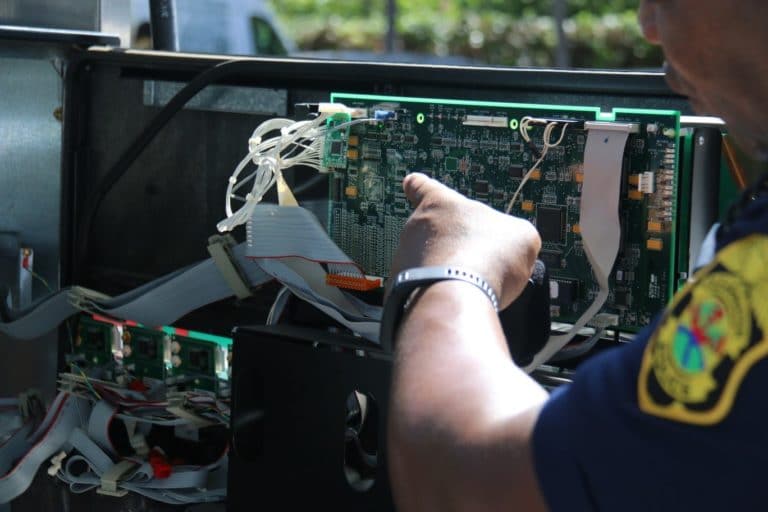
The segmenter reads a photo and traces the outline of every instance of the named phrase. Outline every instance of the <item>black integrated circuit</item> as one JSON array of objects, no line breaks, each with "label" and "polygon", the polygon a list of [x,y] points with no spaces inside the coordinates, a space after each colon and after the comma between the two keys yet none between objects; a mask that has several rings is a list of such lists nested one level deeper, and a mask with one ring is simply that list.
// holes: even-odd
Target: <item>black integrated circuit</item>
[{"label": "black integrated circuit", "polygon": [[343,145],[341,141],[331,141],[330,153],[334,155],[340,155],[343,149]]},{"label": "black integrated circuit", "polygon": [[574,280],[558,279],[553,281],[557,283],[556,288],[557,292],[555,297],[551,297],[553,303],[561,306],[568,307],[574,304],[579,298],[579,282]]},{"label": "black integrated circuit", "polygon": [[552,207],[538,206],[536,213],[536,227],[539,232],[543,242],[549,242],[557,244],[565,244],[565,226],[566,222],[565,209],[560,207]]},{"label": "black integrated circuit", "polygon": [[519,165],[511,165],[508,169],[508,173],[509,177],[515,179],[519,179],[523,178],[524,174],[524,170],[523,166]]},{"label": "black integrated circuit", "polygon": [[190,349],[187,354],[188,360],[188,367],[196,372],[206,373],[210,370],[211,366],[209,362],[210,351],[202,349]]}]

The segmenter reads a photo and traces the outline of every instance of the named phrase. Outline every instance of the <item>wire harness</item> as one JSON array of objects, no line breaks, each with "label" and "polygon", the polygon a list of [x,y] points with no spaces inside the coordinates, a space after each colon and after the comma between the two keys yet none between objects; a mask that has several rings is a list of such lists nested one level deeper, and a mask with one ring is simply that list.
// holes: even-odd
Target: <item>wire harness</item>
[{"label": "wire harness", "polygon": [[[248,141],[248,152],[234,170],[228,181],[225,202],[226,218],[217,224],[217,229],[221,232],[231,231],[236,227],[246,223],[251,217],[255,207],[277,182],[280,204],[297,205],[283,177],[283,171],[296,166],[304,166],[314,169],[320,173],[326,173],[327,169],[323,164],[323,154],[326,135],[330,132],[347,129],[356,124],[379,121],[374,118],[367,118],[367,110],[350,108],[342,104],[322,103],[317,105],[317,116],[311,120],[296,121],[284,118],[269,119],[256,128]],[[348,114],[350,121],[328,127],[327,121],[335,114]],[[255,167],[251,172],[244,174],[249,167]],[[248,191],[243,195],[243,189]],[[278,132],[270,137],[266,136]]]},{"label": "wire harness", "polygon": [[[542,163],[550,150],[560,145],[565,138],[568,123],[555,120],[542,119],[526,116],[521,121],[519,127],[520,135],[527,144],[533,145],[529,132],[532,124],[545,125],[543,136],[543,144],[541,152],[537,160],[525,174],[507,207],[505,213],[510,214],[512,209],[524,186]],[[562,124],[560,134],[556,141],[552,142],[552,135],[559,124]]]}]

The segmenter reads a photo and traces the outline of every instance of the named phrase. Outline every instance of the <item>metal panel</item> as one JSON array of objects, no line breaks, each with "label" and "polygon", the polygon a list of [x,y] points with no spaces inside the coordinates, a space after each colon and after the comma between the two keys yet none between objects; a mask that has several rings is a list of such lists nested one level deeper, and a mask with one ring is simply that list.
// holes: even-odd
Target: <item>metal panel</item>
[{"label": "metal panel", "polygon": [[[288,109],[288,93],[286,89],[222,86],[210,86],[201,91],[186,104],[183,108],[223,112],[273,115],[279,117],[286,117]],[[143,92],[144,105],[160,107],[164,106],[187,84],[178,82],[145,81]]]},{"label": "metal panel", "polygon": [[[35,270],[54,288],[58,287],[59,278],[60,222],[60,203],[61,189],[60,162],[62,127],[59,119],[62,93],[59,73],[48,55],[37,58],[32,56],[14,57],[10,51],[0,49],[0,160],[0,232],[17,233],[19,245],[35,250]],[[0,395],[5,396],[33,386],[40,388],[48,397],[53,393],[56,364],[56,337],[54,333],[44,339],[22,342],[0,338],[0,353],[14,356],[0,359]],[[47,292],[41,281],[35,280],[32,296],[39,298]],[[15,259],[16,255],[5,255]]]},{"label": "metal panel", "polygon": [[0,24],[18,25],[81,30],[99,30],[100,22],[100,0],[79,0],[75,1],[69,0],[5,0],[0,3]]},{"label": "metal panel", "polygon": [[100,12],[101,16],[99,30],[104,33],[113,34],[117,35],[120,40],[120,46],[126,48],[131,46],[131,36],[132,32],[131,21],[131,2],[124,0],[101,0],[101,5]]}]

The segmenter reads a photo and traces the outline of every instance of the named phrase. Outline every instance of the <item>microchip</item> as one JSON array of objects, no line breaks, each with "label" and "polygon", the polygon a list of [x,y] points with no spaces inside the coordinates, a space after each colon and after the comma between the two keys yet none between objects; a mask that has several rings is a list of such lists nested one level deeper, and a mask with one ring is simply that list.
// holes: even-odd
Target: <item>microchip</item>
[{"label": "microchip", "polygon": [[483,180],[479,180],[474,183],[473,187],[475,192],[479,194],[488,194],[489,192],[489,183]]},{"label": "microchip", "polygon": [[90,327],[87,327],[82,335],[83,344],[86,349],[97,351],[102,351],[106,350],[105,330],[99,326],[94,326]]},{"label": "microchip", "polygon": [[558,279],[554,281],[557,283],[557,290],[558,292],[556,297],[551,297],[553,301],[561,306],[569,306],[573,304],[578,300],[579,282],[574,280],[563,279],[563,280]]},{"label": "microchip", "polygon": [[133,342],[135,348],[133,353],[149,359],[155,359],[157,356],[157,344],[155,339],[147,336],[136,336]]},{"label": "microchip", "polygon": [[542,251],[539,255],[539,259],[543,262],[548,269],[557,269],[561,268],[561,256],[562,256],[560,252],[546,251]]},{"label": "microchip", "polygon": [[519,179],[523,177],[524,170],[522,166],[517,165],[513,165],[509,167],[508,172],[510,178]]},{"label": "microchip", "polygon": [[188,364],[191,369],[197,371],[201,373],[207,373],[209,370],[209,351],[201,349],[190,349],[188,352]]},{"label": "microchip", "polygon": [[330,154],[336,155],[340,155],[342,152],[342,148],[343,146],[341,141],[332,141],[331,144]]},{"label": "microchip", "polygon": [[631,295],[629,290],[623,289],[617,289],[614,293],[614,305],[618,307],[627,307],[631,306]]},{"label": "microchip", "polygon": [[544,207],[538,207],[536,214],[536,226],[540,234],[542,241],[560,244],[564,243],[565,231],[565,212],[562,208]]},{"label": "microchip", "polygon": [[331,189],[331,201],[336,202],[341,201],[345,190],[344,181],[342,178],[333,178]]}]

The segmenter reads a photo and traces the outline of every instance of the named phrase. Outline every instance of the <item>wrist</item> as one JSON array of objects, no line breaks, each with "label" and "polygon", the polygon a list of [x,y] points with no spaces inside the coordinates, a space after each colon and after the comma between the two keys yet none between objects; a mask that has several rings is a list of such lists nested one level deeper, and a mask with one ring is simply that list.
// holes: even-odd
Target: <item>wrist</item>
[{"label": "wrist", "polygon": [[[401,271],[394,277],[389,296],[386,301],[381,319],[380,342],[383,348],[392,350],[397,333],[404,316],[405,311],[413,301],[414,293],[418,290],[423,291],[443,282],[458,282],[465,285],[465,291],[471,288],[475,289],[473,300],[479,299],[492,309],[495,315],[499,308],[498,296],[492,286],[474,271],[455,267],[435,266],[437,267],[417,267]],[[452,299],[458,301],[460,295]]]},{"label": "wrist", "polygon": [[496,315],[497,311],[493,304],[482,290],[468,282],[452,280],[448,280],[435,283],[420,290],[412,299],[406,312],[406,316],[421,308],[426,308],[435,305],[435,310],[440,311],[442,316],[450,322],[454,314],[488,312]]},{"label": "wrist", "polygon": [[[397,339],[396,346],[410,352],[414,346],[434,345],[442,350],[457,343],[466,343],[469,339],[471,345],[479,347],[487,341],[495,345],[495,337],[490,334],[495,332],[500,339],[504,340],[497,312],[482,290],[468,283],[459,281],[441,281],[419,290],[413,297],[404,315],[400,328],[396,333]],[[502,349],[508,351],[505,340]]]}]

